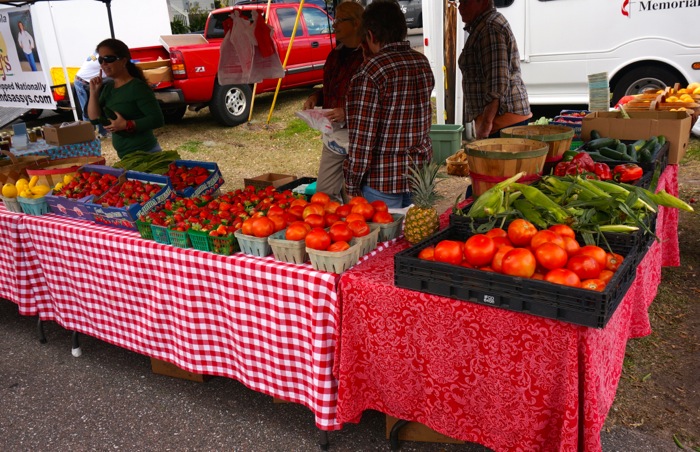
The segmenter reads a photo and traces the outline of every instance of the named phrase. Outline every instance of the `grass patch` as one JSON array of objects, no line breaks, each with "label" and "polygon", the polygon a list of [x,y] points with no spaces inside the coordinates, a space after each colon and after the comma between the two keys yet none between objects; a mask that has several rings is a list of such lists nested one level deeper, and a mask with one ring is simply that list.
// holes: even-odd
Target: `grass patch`
[{"label": "grass patch", "polygon": [[700,138],[691,137],[683,160],[684,162],[693,161],[700,161]]},{"label": "grass patch", "polygon": [[177,147],[177,151],[182,151],[192,153],[196,153],[200,151],[203,143],[200,141],[187,141]]},{"label": "grass patch", "polygon": [[278,139],[282,139],[296,137],[300,135],[309,138],[315,138],[317,134],[315,130],[309,127],[306,122],[297,118],[295,118],[290,120],[284,129],[273,134],[273,138]]}]

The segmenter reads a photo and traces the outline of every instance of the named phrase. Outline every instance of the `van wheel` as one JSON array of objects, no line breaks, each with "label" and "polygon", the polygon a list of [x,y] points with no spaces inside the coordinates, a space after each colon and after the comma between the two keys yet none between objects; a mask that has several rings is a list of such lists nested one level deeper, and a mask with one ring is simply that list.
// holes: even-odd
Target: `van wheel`
[{"label": "van wheel", "polygon": [[620,77],[613,87],[612,106],[616,105],[623,96],[639,94],[646,90],[656,90],[663,89],[676,83],[687,84],[683,76],[671,68],[654,66],[642,66],[631,70]]},{"label": "van wheel", "polygon": [[162,112],[166,123],[177,123],[181,121],[187,109],[187,105],[183,105],[179,106],[161,106]]},{"label": "van wheel", "polygon": [[247,121],[251,107],[252,97],[252,91],[250,85],[229,85],[221,86],[216,83],[212,99],[209,105],[211,113],[215,119],[223,125],[228,126],[235,126]]}]

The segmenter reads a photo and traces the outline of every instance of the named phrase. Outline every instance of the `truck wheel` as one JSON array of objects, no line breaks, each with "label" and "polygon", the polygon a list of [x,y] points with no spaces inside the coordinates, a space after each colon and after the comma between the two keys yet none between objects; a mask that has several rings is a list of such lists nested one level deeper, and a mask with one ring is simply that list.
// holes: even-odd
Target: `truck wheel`
[{"label": "truck wheel", "polygon": [[249,85],[229,85],[221,86],[216,83],[212,99],[209,105],[211,113],[217,121],[226,126],[235,126],[247,121],[251,107],[252,95],[252,91]]},{"label": "truck wheel", "polygon": [[671,68],[660,66],[644,66],[637,67],[625,73],[615,82],[613,88],[612,105],[614,106],[623,96],[639,94],[646,90],[656,90],[663,89],[676,83],[687,84],[683,76]]},{"label": "truck wheel", "polygon": [[166,123],[177,123],[181,121],[187,109],[187,105],[177,106],[166,106],[162,105],[161,109]]}]

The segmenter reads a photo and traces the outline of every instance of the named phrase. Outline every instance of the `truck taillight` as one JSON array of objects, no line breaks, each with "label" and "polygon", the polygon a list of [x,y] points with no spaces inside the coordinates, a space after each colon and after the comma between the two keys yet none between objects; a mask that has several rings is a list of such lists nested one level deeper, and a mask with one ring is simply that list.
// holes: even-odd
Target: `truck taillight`
[{"label": "truck taillight", "polygon": [[171,67],[174,79],[182,79],[186,78],[186,69],[183,56],[180,51],[171,51],[170,53]]}]

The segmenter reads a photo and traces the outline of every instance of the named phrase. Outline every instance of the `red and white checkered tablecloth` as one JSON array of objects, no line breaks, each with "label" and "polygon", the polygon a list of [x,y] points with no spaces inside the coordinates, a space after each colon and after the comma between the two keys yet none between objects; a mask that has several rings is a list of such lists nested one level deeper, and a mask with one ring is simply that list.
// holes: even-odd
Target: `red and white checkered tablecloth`
[{"label": "red and white checkered tablecloth", "polygon": [[[0,224],[20,222],[14,233],[16,248],[4,246],[0,249],[6,257],[13,253],[22,257],[13,283],[3,284],[0,294],[17,303],[23,315],[39,314],[43,320],[54,320],[67,329],[80,332],[145,355],[170,362],[190,372],[234,378],[254,390],[306,406],[313,411],[318,428],[331,431],[342,427],[335,419],[337,384],[331,372],[338,321],[337,274],[314,271],[310,264],[296,265],[237,253],[230,257],[143,240],[137,233],[57,216],[8,215],[2,210]],[[0,275],[12,277],[12,269],[1,266]]]}]

